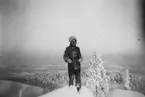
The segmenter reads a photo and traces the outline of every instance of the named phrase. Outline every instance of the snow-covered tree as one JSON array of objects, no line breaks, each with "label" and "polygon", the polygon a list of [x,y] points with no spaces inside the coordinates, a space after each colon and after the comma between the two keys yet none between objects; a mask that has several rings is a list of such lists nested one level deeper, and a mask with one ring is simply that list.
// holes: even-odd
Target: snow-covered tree
[{"label": "snow-covered tree", "polygon": [[96,95],[101,95],[99,94],[103,95],[102,94],[105,96],[109,91],[108,78],[106,75],[106,71],[103,65],[103,62],[100,56],[97,56],[97,55],[95,52],[91,60],[90,61],[90,66],[87,71],[88,79],[87,77],[86,85],[87,87],[92,89],[92,90],[96,92]]},{"label": "snow-covered tree", "polygon": [[130,90],[130,79],[129,74],[129,70],[127,70],[129,69],[125,70],[125,74],[124,85],[127,90]]}]

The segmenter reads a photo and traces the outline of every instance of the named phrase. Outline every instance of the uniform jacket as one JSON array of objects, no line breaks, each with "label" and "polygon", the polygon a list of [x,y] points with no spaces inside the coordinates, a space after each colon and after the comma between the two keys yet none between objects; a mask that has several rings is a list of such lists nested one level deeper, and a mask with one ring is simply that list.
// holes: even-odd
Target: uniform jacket
[{"label": "uniform jacket", "polygon": [[66,49],[64,53],[63,58],[65,61],[66,63],[68,59],[71,59],[73,61],[77,61],[81,58],[82,60],[82,54],[81,56],[80,48],[76,46],[75,47],[70,46],[66,47]]},{"label": "uniform jacket", "polygon": [[63,58],[65,61],[65,62],[69,62],[66,60],[71,59],[72,60],[72,64],[70,63],[67,64],[75,65],[73,64],[76,63],[79,65],[80,65],[80,62],[77,61],[80,59],[82,59],[82,54],[81,56],[80,48],[78,46],[72,47],[73,46],[70,46],[66,47],[66,49],[64,53]]}]

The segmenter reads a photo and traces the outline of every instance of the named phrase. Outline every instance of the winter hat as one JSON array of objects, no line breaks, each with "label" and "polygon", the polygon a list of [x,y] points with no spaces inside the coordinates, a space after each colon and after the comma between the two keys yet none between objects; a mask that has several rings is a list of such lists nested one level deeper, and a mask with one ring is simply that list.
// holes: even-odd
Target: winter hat
[{"label": "winter hat", "polygon": [[75,36],[71,36],[69,39],[69,43],[70,42],[75,39],[76,41],[76,37]]}]

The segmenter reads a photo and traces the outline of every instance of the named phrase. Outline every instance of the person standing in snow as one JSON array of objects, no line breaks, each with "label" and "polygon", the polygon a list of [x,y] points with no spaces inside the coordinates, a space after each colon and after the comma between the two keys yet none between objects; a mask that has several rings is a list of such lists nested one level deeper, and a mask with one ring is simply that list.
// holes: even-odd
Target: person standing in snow
[{"label": "person standing in snow", "polygon": [[76,47],[77,41],[77,40],[75,36],[71,36],[69,39],[70,45],[65,49],[63,57],[64,61],[68,63],[68,68],[69,82],[69,86],[73,85],[74,76],[76,80],[75,87],[76,85],[78,92],[81,87],[81,74],[80,76],[81,70],[81,62],[83,61],[80,49],[77,45]]}]

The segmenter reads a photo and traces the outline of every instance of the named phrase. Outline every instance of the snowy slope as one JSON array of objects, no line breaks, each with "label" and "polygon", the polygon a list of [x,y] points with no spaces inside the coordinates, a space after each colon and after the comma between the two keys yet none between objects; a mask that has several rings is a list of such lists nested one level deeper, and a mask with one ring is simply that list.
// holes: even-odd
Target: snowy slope
[{"label": "snowy slope", "polygon": [[112,91],[106,96],[109,97],[145,97],[143,94],[136,92],[131,91],[119,90],[114,90],[116,91]]},{"label": "snowy slope", "polygon": [[[92,90],[90,90],[84,86],[83,85],[82,89],[80,93],[79,94],[74,86],[72,87],[65,86],[65,87],[59,89],[49,93],[44,94],[44,95],[38,97],[95,97],[91,91]],[[145,97],[143,94],[136,92],[131,91],[119,90],[115,90],[110,92],[109,92],[107,96],[108,97]]]},{"label": "snowy slope", "polygon": [[70,86],[72,87],[66,86],[62,88],[49,93],[44,94],[44,95],[38,97],[94,97],[92,92],[87,88],[83,86],[80,92],[81,93],[78,93],[76,88],[74,87],[76,86]]}]

